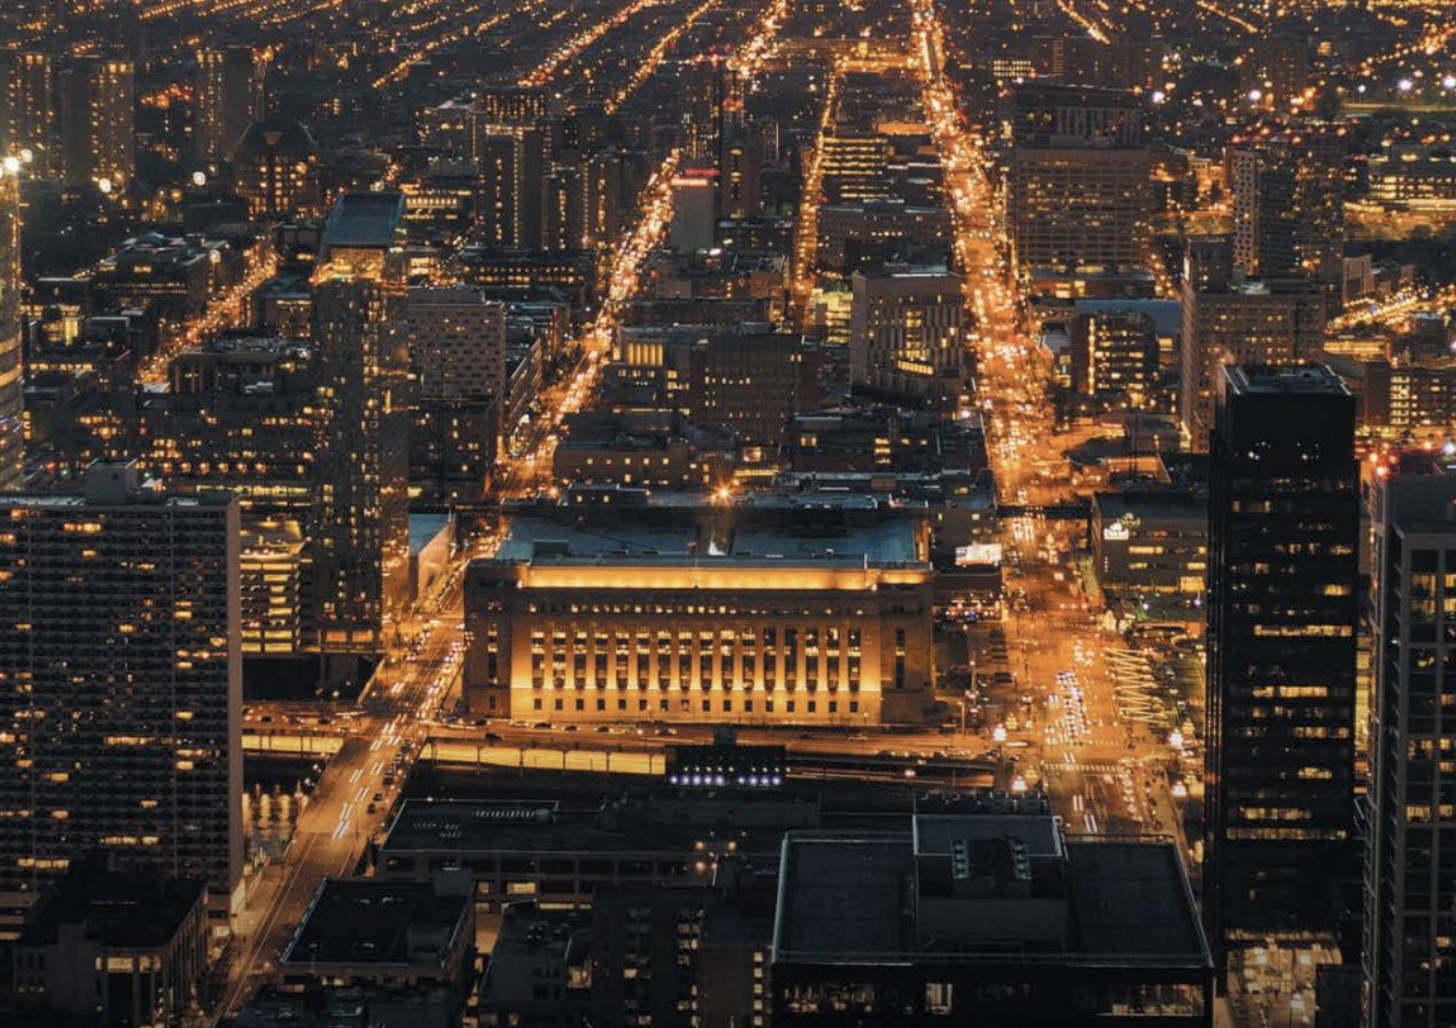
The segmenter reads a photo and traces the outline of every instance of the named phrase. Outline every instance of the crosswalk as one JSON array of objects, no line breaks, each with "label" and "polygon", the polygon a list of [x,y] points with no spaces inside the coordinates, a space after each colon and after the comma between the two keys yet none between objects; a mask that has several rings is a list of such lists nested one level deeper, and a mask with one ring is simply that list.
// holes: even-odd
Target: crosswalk
[{"label": "crosswalk", "polygon": [[1120,770],[1118,763],[1085,763],[1075,762],[1073,763],[1055,763],[1046,765],[1045,769],[1047,773],[1115,774]]}]

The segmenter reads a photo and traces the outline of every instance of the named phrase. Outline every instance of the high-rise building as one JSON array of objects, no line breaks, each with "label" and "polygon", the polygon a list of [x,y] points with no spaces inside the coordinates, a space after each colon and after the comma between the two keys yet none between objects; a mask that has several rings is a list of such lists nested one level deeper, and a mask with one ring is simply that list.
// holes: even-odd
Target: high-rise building
[{"label": "high-rise building", "polygon": [[310,534],[314,547],[312,595],[322,649],[337,652],[373,651],[381,644],[384,618],[404,595],[408,578],[408,351],[403,322],[404,285],[398,254],[404,199],[397,193],[348,193],[338,200],[325,227],[314,304],[313,340],[320,422],[316,497]]},{"label": "high-rise building", "polygon": [[231,46],[223,48],[204,48],[197,53],[196,104],[194,126],[194,144],[197,157],[203,161],[229,160],[255,114],[257,88],[254,55],[248,47]]},{"label": "high-rise building", "polygon": [[1121,398],[1127,405],[1137,409],[1148,409],[1157,391],[1160,372],[1160,342],[1151,313],[1137,309],[1080,311],[1074,314],[1068,324],[1072,353],[1071,379],[1074,391],[1085,395]]},{"label": "high-rise building", "polygon": [[1319,286],[1306,277],[1250,281],[1235,277],[1230,242],[1224,237],[1197,237],[1188,241],[1183,282],[1180,418],[1191,448],[1200,452],[1207,450],[1221,366],[1238,363],[1285,364],[1316,358],[1322,345],[1327,301]]},{"label": "high-rise building", "polygon": [[506,330],[505,305],[488,299],[482,290],[469,287],[430,288],[416,287],[408,290],[405,314],[410,360],[418,375],[420,396],[482,396],[501,400],[505,391],[506,359]]},{"label": "high-rise building", "polygon": [[933,398],[955,397],[961,390],[965,369],[964,301],[960,276],[942,269],[914,270],[901,266],[853,273],[850,339],[850,370],[852,383],[916,397]]},{"label": "high-rise building", "polygon": [[1012,143],[1006,193],[1006,214],[1015,269],[1022,276],[1037,268],[1070,269],[1085,267],[1116,269],[1140,266],[1147,260],[1149,161],[1141,124],[1141,99],[1132,92],[1031,82],[1012,90],[1003,113]]},{"label": "high-rise building", "polygon": [[507,394],[506,306],[487,299],[480,289],[468,287],[428,288],[410,288],[404,312],[409,358],[418,384],[411,442],[411,484],[424,495],[478,497],[500,445],[500,413]]},{"label": "high-rise building", "polygon": [[488,202],[483,217],[482,233],[488,242],[495,242],[494,233],[499,235],[499,244],[518,249],[533,250],[542,248],[544,225],[543,199],[546,170],[545,140],[540,129],[518,125],[479,122],[475,127],[472,137],[472,157],[479,165]]},{"label": "high-rise building", "polygon": [[281,120],[277,121],[256,121],[248,125],[233,152],[239,195],[247,202],[250,213],[254,218],[316,211],[320,203],[316,145],[308,130],[299,122]]},{"label": "high-rise building", "polygon": [[719,155],[719,180],[718,211],[721,218],[740,219],[755,217],[761,209],[763,147],[754,125],[735,126],[733,132],[725,132]]},{"label": "high-rise building", "polygon": [[115,194],[130,185],[135,175],[135,157],[134,64],[126,59],[88,55],[70,58],[58,77],[59,118],[61,133],[61,156],[66,184],[72,187],[98,185]]},{"label": "high-rise building", "polygon": [[60,875],[86,850],[109,850],[119,861],[209,883],[212,916],[225,917],[237,899],[242,870],[238,504],[227,492],[174,497],[140,487],[136,471],[126,465],[95,465],[86,472],[84,495],[0,494],[0,669],[6,680],[0,699],[0,757],[7,769],[0,781],[0,930],[26,907],[46,880]]},{"label": "high-rise building", "polygon": [[818,372],[821,365],[820,350],[796,334],[737,331],[712,333],[693,347],[689,363],[687,412],[693,424],[731,429],[740,445],[764,447],[776,453],[791,418],[800,411],[814,407],[818,400]]},{"label": "high-rise building", "polygon": [[24,468],[25,444],[23,414],[23,363],[22,278],[20,256],[20,197],[18,175],[0,166],[0,491],[19,486]]},{"label": "high-rise building", "polygon": [[1326,367],[1237,365],[1224,368],[1210,455],[1210,486],[1204,909],[1210,940],[1224,967],[1230,953],[1269,943],[1294,949],[1334,944],[1339,904],[1333,902],[1332,883],[1353,871],[1354,751],[1359,516],[1359,479],[1354,447],[1356,402]]},{"label": "high-rise building", "polygon": [[889,194],[888,176],[891,151],[889,138],[878,133],[844,131],[825,135],[822,142],[823,151],[820,161],[823,193],[830,203],[838,204],[857,202],[885,197]]},{"label": "high-rise building", "polygon": [[1370,730],[1372,764],[1365,877],[1365,1024],[1373,1028],[1434,1028],[1456,1022],[1456,997],[1451,970],[1456,967],[1456,834],[1456,677],[1447,667],[1448,641],[1456,635],[1456,476],[1423,455],[1424,470],[1411,466],[1388,478],[1376,493],[1374,652],[1375,693]]},{"label": "high-rise building", "polygon": [[33,172],[43,173],[49,170],[55,114],[52,93],[53,83],[50,57],[44,53],[21,50],[0,52],[0,155],[30,151]]},{"label": "high-rise building", "polygon": [[675,249],[688,252],[710,249],[714,244],[716,223],[715,204],[716,174],[711,168],[685,169],[672,180],[673,199],[672,218],[669,228],[668,243]]},{"label": "high-rise building", "polygon": [[1330,285],[1338,285],[1343,279],[1344,211],[1344,159],[1349,145],[1343,136],[1314,132],[1297,136],[1263,137],[1236,142],[1229,151],[1229,174],[1234,200],[1234,257],[1236,266],[1249,276],[1273,277],[1303,274]]}]

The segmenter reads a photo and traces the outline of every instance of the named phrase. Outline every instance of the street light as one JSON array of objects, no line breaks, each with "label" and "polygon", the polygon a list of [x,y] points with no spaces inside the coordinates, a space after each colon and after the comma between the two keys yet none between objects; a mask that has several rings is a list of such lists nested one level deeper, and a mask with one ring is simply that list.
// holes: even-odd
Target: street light
[{"label": "street light", "polygon": [[999,743],[1007,741],[1007,730],[1005,726],[999,724],[993,728],[992,736],[994,741]]}]

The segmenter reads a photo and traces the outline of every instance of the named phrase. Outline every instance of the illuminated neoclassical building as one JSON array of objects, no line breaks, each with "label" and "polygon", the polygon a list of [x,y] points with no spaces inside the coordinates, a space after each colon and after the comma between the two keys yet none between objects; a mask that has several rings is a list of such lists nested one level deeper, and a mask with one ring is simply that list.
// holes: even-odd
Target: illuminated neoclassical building
[{"label": "illuminated neoclassical building", "polygon": [[560,721],[664,720],[746,724],[776,722],[855,725],[920,720],[930,700],[933,579],[924,520],[859,496],[827,502],[780,496],[713,504],[681,495],[660,496],[630,489],[575,490],[560,503],[516,511],[507,538],[494,558],[471,563],[466,580],[467,627],[471,638],[464,684],[473,711],[491,716]]}]

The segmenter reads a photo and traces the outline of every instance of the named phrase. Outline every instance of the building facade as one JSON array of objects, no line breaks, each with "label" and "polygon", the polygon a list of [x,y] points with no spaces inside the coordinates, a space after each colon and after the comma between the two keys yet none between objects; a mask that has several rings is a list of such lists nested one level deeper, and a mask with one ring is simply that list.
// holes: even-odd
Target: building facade
[{"label": "building facade", "polygon": [[919,398],[938,399],[958,396],[964,382],[966,349],[964,300],[960,275],[942,270],[912,270],[904,267],[856,272],[852,277],[853,295],[850,323],[850,376],[853,384]]},{"label": "building facade", "polygon": [[593,722],[649,717],[674,721],[861,725],[921,718],[932,676],[930,645],[933,584],[922,525],[890,518],[868,505],[858,509],[753,511],[750,507],[648,507],[644,495],[625,490],[577,490],[557,509],[514,518],[510,535],[494,559],[472,562],[466,574],[468,649],[464,688],[471,709],[494,716]]},{"label": "building facade", "polygon": [[1448,642],[1456,630],[1456,476],[1432,464],[1428,473],[1396,473],[1378,492],[1375,535],[1374,652],[1375,695],[1370,726],[1372,766],[1365,873],[1365,1023],[1373,1028],[1433,1028],[1456,1021],[1456,993],[1450,969],[1456,965],[1456,914],[1449,900],[1456,892],[1456,780],[1452,750],[1456,732],[1456,677],[1448,667]]},{"label": "building facade", "polygon": [[18,175],[0,168],[0,491],[17,487],[23,474],[25,453],[24,412],[22,288],[23,284],[20,250],[20,192]]},{"label": "building facade", "polygon": [[134,81],[135,67],[131,61],[115,57],[79,56],[70,59],[58,77],[58,89],[61,135],[61,156],[67,185],[73,187],[102,187],[103,191],[116,194],[129,187],[135,175]]},{"label": "building facade", "polygon": [[253,118],[257,90],[254,54],[248,47],[233,46],[222,48],[206,48],[198,51],[194,132],[194,146],[197,157],[204,161],[217,161],[230,159]]},{"label": "building facade", "polygon": [[1186,252],[1183,285],[1183,318],[1179,418],[1193,451],[1207,451],[1222,366],[1240,363],[1279,365],[1317,358],[1322,347],[1327,301],[1317,284],[1306,278],[1254,282],[1234,280],[1233,245],[1224,237],[1191,238]]},{"label": "building facade", "polygon": [[7,917],[13,917],[47,880],[65,872],[80,852],[108,850],[122,863],[154,868],[169,876],[207,881],[214,916],[225,916],[237,899],[242,870],[238,504],[229,493],[168,497],[139,487],[134,469],[121,465],[98,465],[87,471],[85,495],[0,495],[0,668],[11,682],[0,696],[0,758],[12,771],[0,778],[0,891]]},{"label": "building facade", "polygon": [[1358,470],[1354,450],[1354,401],[1334,374],[1321,366],[1241,366],[1226,367],[1210,456],[1204,913],[1211,942],[1220,956],[1270,942],[1298,949],[1332,941],[1338,906],[1326,892],[1339,877],[1353,872],[1354,752],[1359,515]]}]

